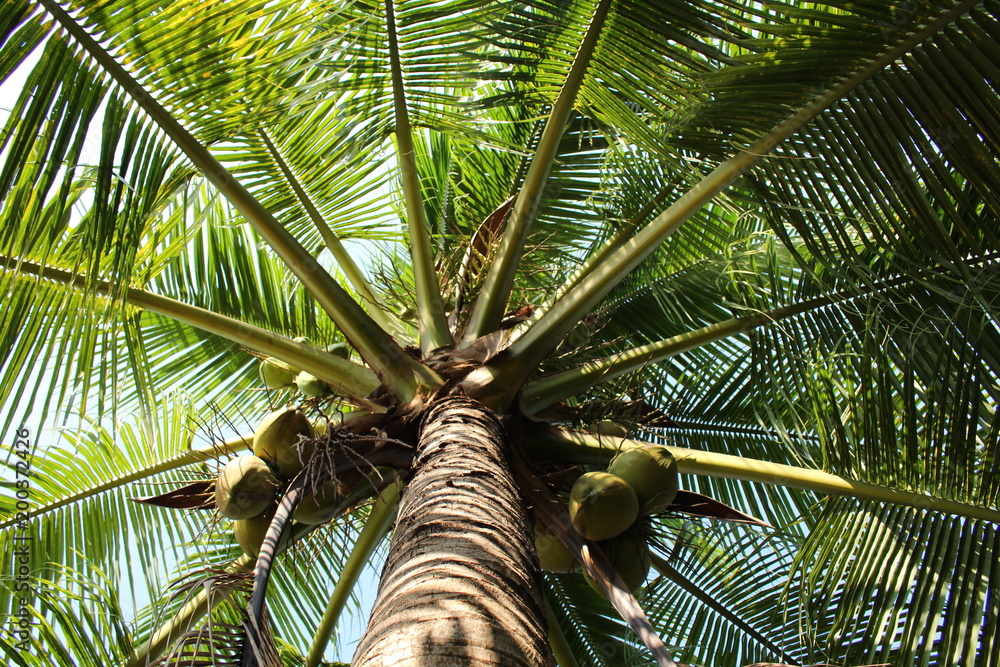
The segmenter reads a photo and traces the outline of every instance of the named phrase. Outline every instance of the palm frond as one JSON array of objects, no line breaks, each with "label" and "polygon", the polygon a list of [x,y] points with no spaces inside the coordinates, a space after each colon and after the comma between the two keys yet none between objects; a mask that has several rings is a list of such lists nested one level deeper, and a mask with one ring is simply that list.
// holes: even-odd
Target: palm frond
[{"label": "palm frond", "polygon": [[625,656],[636,651],[635,646],[637,639],[615,613],[606,600],[590,588],[579,574],[562,575],[546,574],[546,584],[553,613],[569,639],[569,643],[579,662],[598,666],[620,664]]},{"label": "palm frond", "polygon": [[997,542],[994,526],[973,521],[962,521],[902,508],[880,508],[845,500],[830,503],[796,558],[786,595],[799,598],[797,620],[807,633],[813,660],[835,655],[846,661],[927,663],[943,664],[960,658],[984,665],[996,664],[997,655],[991,655],[997,633],[997,619],[988,601],[993,581],[992,554]]},{"label": "palm frond", "polygon": [[505,225],[504,233],[496,247],[493,260],[485,277],[482,289],[468,321],[463,343],[467,345],[496,328],[508,306],[508,300],[526,241],[554,159],[558,153],[567,123],[572,114],[592,57],[601,36],[610,5],[609,0],[600,0],[595,6],[574,55],[572,64],[549,113]]},{"label": "palm frond", "polygon": [[117,594],[118,582],[116,576],[84,563],[82,571],[74,572],[62,567],[52,580],[39,579],[33,589],[38,597],[30,606],[23,607],[33,625],[17,650],[4,654],[16,662],[20,656],[29,665],[33,657],[47,660],[50,664],[62,667],[86,667],[121,663],[132,654],[132,636]]},{"label": "palm frond", "polygon": [[647,602],[659,612],[654,621],[664,632],[666,641],[677,648],[678,660],[700,664],[749,664],[757,662],[798,663],[806,654],[795,625],[786,619],[787,608],[782,599],[790,565],[797,546],[796,541],[778,533],[770,534],[736,525],[713,525],[683,520],[678,517],[663,521],[673,525],[664,532],[673,537],[672,544],[659,543],[667,568],[675,573],[673,578],[662,573],[647,585]]},{"label": "palm frond", "polygon": [[[168,403],[146,424],[120,424],[114,433],[95,428],[90,437],[71,438],[35,452],[31,459],[33,470],[27,496],[28,518],[4,528],[1,538],[5,546],[4,571],[14,573],[23,565],[29,591],[53,590],[52,598],[43,606],[36,605],[37,614],[51,624],[72,623],[74,618],[86,613],[86,605],[95,604],[91,596],[63,595],[56,590],[74,590],[87,581],[105,591],[113,579],[115,588],[132,591],[132,598],[121,597],[121,605],[135,606],[139,600],[156,599],[163,576],[187,554],[186,546],[205,530],[207,513],[166,510],[134,502],[129,498],[150,495],[147,491],[212,476],[202,462],[165,472],[157,464],[185,451],[193,435],[188,430],[189,412]],[[13,614],[21,603],[22,593],[7,576],[0,591],[0,603],[6,614]],[[13,513],[17,501],[13,488],[7,491],[2,503]],[[40,641],[60,641],[61,632],[37,636]],[[135,471],[149,471],[143,479],[136,480]],[[75,573],[91,573],[74,584]],[[120,563],[132,563],[134,567],[121,568]],[[69,497],[74,501],[68,505],[61,502]],[[164,512],[174,512],[166,522]],[[107,611],[120,608],[118,602]],[[23,543],[29,548],[17,551]]]},{"label": "palm frond", "polygon": [[206,147],[142,87],[141,83],[78,22],[53,0],[40,0],[62,29],[66,30],[118,85],[126,90],[130,96],[241,213],[256,231],[270,245],[329,315],[334,319],[372,367],[380,369],[392,385],[398,385],[404,395],[414,393],[418,385],[434,386],[440,382],[433,373],[403,352],[392,338],[377,325],[283,225],[241,184],[233,179],[232,175]]}]

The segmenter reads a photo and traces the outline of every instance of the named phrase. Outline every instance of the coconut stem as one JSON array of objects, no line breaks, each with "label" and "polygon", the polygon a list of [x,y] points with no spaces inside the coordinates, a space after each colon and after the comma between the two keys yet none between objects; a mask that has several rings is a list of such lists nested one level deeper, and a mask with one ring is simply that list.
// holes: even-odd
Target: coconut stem
[{"label": "coconut stem", "polygon": [[544,600],[544,608],[548,629],[548,639],[559,667],[580,667],[578,663],[566,636],[555,614],[547,594]]}]

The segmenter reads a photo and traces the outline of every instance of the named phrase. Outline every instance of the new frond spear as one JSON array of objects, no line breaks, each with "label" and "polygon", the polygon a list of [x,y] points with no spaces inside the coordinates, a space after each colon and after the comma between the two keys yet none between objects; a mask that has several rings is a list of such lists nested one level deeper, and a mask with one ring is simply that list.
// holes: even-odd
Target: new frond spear
[{"label": "new frond spear", "polygon": [[404,351],[392,337],[381,329],[313,257],[231,173],[192,135],[82,27],[54,0],[38,0],[56,20],[146,112],[233,205],[288,266],[340,329],[370,367],[405,400],[413,397],[421,387],[440,387],[441,381],[436,374]]},{"label": "new frond spear", "polygon": [[498,247],[470,316],[461,345],[466,346],[497,328],[505,311],[530,228],[536,214],[545,184],[589,65],[603,28],[611,4],[611,0],[601,0],[594,13],[568,74],[548,116],[542,135],[511,211]]}]

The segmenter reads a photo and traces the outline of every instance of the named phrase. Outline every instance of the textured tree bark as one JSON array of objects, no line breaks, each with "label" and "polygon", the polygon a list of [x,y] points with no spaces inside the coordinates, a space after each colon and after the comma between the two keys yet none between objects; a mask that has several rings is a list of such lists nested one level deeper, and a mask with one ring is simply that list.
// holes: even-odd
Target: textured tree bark
[{"label": "textured tree bark", "polygon": [[496,417],[482,405],[465,398],[450,397],[435,403],[425,418],[415,459],[416,473],[404,491],[378,595],[367,630],[356,651],[352,665],[368,667],[401,666],[470,666],[537,667],[555,664],[547,644],[538,566],[524,502],[512,476],[506,436]]}]

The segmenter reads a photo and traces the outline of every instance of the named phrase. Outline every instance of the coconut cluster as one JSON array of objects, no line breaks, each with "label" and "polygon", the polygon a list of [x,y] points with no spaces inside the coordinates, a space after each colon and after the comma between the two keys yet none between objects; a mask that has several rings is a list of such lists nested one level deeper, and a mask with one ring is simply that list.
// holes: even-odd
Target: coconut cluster
[{"label": "coconut cluster", "polygon": [[[569,499],[569,516],[574,529],[586,539],[600,542],[614,567],[630,590],[636,590],[645,580],[652,562],[644,533],[636,522],[641,517],[649,516],[667,507],[674,499],[679,489],[677,462],[667,448],[656,445],[642,445],[622,451],[611,462],[606,471],[593,471],[581,475],[572,486]],[[552,572],[569,572],[577,569],[577,563],[561,541],[536,524],[535,541],[541,567]],[[587,577],[588,583],[600,592],[599,584]]]},{"label": "coconut cluster", "polygon": [[[290,480],[300,472],[315,450],[317,437],[323,435],[331,425],[339,425],[337,419],[320,418],[312,422],[298,407],[287,407],[268,414],[258,424],[253,437],[253,454],[235,457],[222,467],[216,480],[215,499],[217,508],[222,515],[232,519],[234,536],[244,553],[252,557],[257,557],[282,495]],[[292,516],[296,523],[314,525],[324,523],[335,517],[342,509],[385,487],[395,479],[395,471],[388,467],[376,467],[367,473],[364,480],[345,496],[336,481],[328,481],[309,492],[300,502]],[[285,532],[282,546],[287,543],[289,533]]]},{"label": "coconut cluster", "polygon": [[[234,520],[233,529],[236,540],[244,552],[251,557],[257,556],[277,507],[277,502],[290,479],[300,472],[314,449],[316,436],[324,434],[328,425],[327,420],[310,421],[302,411],[295,408],[286,408],[268,414],[258,425],[254,434],[253,455],[235,457],[221,469],[216,482],[216,505],[222,515]],[[307,398],[319,398],[331,394],[331,387],[319,378],[276,357],[265,357],[260,360],[258,370],[260,380],[268,389],[285,389],[298,392]],[[336,483],[328,483],[305,498],[293,518],[303,523],[321,524],[335,515],[343,499],[337,492]],[[337,343],[327,347],[325,351],[347,360],[351,353],[345,343]],[[297,337],[294,342],[310,345],[309,338]]]},{"label": "coconut cluster", "polygon": [[[233,520],[234,535],[243,552],[252,557],[257,556],[277,507],[277,501],[290,478],[302,468],[302,457],[312,445],[314,434],[312,425],[302,412],[292,407],[271,413],[260,422],[254,434],[254,454],[234,457],[220,470],[216,483],[215,496],[216,506],[221,514]],[[308,443],[307,447],[301,448],[299,443]]]},{"label": "coconut cluster", "polygon": [[230,460],[220,471],[216,481],[215,498],[216,506],[221,514],[233,520],[233,529],[236,540],[244,552],[251,557],[257,556],[277,507],[277,502],[288,481],[302,469],[304,460],[310,455],[314,444],[315,432],[311,423],[301,411],[295,408],[286,408],[267,415],[258,425],[254,433],[253,454],[238,456]]},{"label": "coconut cluster", "polygon": [[[265,386],[271,389],[287,389],[291,391],[297,391],[307,398],[318,398],[331,394],[331,386],[315,375],[297,368],[286,362],[274,357],[263,357],[260,362],[258,370],[260,379]],[[349,359],[350,351],[346,343],[340,342],[327,346],[324,351],[344,359]],[[298,337],[292,340],[303,344],[310,345],[309,339],[302,337]]]}]

